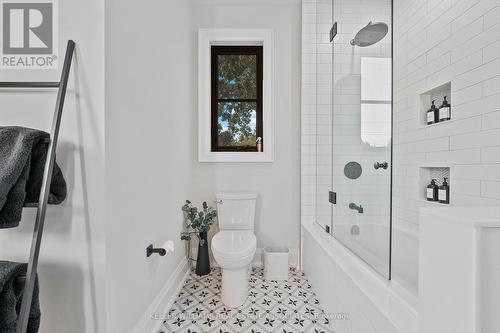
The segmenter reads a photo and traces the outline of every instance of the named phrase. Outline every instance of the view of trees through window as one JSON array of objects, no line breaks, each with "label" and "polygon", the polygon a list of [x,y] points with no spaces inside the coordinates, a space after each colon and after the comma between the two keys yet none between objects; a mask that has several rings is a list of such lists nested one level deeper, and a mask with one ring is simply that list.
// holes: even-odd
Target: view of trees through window
[{"label": "view of trees through window", "polygon": [[216,135],[216,139],[212,139],[212,150],[246,150],[255,151],[257,137],[262,137],[259,122],[261,116],[260,112],[261,104],[261,86],[258,81],[262,77],[259,72],[259,55],[263,47],[252,46],[242,47],[227,47],[213,47],[212,52],[213,59],[212,74],[213,93],[212,98],[212,136]]}]

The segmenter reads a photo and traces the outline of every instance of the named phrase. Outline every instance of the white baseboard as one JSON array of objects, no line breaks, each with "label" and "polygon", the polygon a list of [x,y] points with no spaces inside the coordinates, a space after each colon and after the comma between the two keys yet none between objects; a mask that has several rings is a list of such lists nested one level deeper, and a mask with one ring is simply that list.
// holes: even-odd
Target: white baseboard
[{"label": "white baseboard", "polygon": [[178,294],[182,288],[189,272],[189,267],[187,259],[185,257],[179,264],[164,286],[131,332],[134,333],[155,332],[159,331],[164,320],[165,311],[171,308]]}]

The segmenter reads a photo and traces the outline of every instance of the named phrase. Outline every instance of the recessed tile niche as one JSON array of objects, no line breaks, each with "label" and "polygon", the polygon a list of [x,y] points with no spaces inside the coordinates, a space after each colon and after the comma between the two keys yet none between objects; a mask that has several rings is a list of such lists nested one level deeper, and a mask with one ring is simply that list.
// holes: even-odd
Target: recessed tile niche
[{"label": "recessed tile niche", "polygon": [[452,119],[432,124],[427,124],[427,112],[431,107],[432,102],[434,99],[436,108],[440,107],[444,99],[445,95],[449,104],[452,105],[453,110],[451,91],[451,81],[444,84],[439,86],[420,94],[420,125],[423,127],[434,126],[452,121],[453,117],[453,113],[451,113]]},{"label": "recessed tile niche", "polygon": [[451,193],[453,190],[453,185],[450,178],[450,167],[443,166],[441,167],[429,167],[425,166],[420,168],[419,189],[418,199],[426,203],[441,205],[449,205],[449,204],[445,204],[435,201],[427,201],[426,196],[427,187],[431,182],[432,179],[435,179],[438,186],[442,185],[444,178],[447,178],[450,188],[450,205],[451,203]]}]

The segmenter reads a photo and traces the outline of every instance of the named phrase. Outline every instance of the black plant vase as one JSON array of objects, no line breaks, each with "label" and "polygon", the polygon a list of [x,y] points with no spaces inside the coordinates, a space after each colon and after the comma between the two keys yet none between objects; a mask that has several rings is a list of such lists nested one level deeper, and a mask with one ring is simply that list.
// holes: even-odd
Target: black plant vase
[{"label": "black plant vase", "polygon": [[200,276],[206,275],[210,273],[210,264],[208,247],[207,232],[200,232],[199,237],[199,242],[197,258],[196,270],[196,274]]}]

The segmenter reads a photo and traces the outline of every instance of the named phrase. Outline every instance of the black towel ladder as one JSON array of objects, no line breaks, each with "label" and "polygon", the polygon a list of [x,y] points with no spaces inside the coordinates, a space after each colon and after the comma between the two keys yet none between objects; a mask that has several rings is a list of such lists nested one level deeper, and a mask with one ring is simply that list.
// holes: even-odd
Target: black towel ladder
[{"label": "black towel ladder", "polygon": [[45,163],[42,185],[38,203],[29,259],[20,313],[17,323],[16,333],[25,333],[27,329],[32,300],[40,250],[50,186],[55,159],[55,153],[57,146],[61,119],[63,108],[75,45],[75,41],[69,40],[67,44],[66,52],[60,80],[59,82],[0,82],[0,88],[57,88],[58,90],[49,143],[48,148],[48,156]]}]

